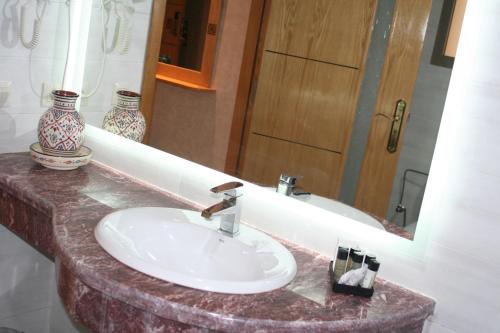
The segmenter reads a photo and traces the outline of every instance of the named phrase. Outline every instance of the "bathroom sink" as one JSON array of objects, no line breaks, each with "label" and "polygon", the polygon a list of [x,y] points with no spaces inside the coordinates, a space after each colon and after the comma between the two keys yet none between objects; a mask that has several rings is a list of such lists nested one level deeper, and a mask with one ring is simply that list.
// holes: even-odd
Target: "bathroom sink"
[{"label": "bathroom sink", "polygon": [[218,215],[210,220],[201,217],[200,212],[169,208],[144,207],[121,210],[108,215],[101,220],[94,231],[98,242],[109,254],[126,265],[148,275],[184,286],[214,292],[238,294],[249,294],[269,291],[284,286],[292,280],[296,273],[296,263],[292,254],[280,243],[263,233],[244,225],[240,225],[240,234],[232,238],[218,232],[219,222]]},{"label": "bathroom sink", "polygon": [[364,224],[380,229],[385,230],[384,226],[378,221],[373,217],[369,215],[364,212],[341,202],[320,196],[312,194],[311,195],[299,196],[293,196],[297,199],[308,203],[313,205],[339,214],[350,218],[358,221]]},{"label": "bathroom sink", "polygon": [[[331,199],[320,196],[313,194],[307,195],[291,195],[290,197],[310,204],[317,207],[342,215],[358,221],[364,224],[380,229],[385,230],[384,226],[378,221],[373,217],[366,213],[353,207],[336,200]],[[270,190],[276,191],[276,187],[266,187]]]}]

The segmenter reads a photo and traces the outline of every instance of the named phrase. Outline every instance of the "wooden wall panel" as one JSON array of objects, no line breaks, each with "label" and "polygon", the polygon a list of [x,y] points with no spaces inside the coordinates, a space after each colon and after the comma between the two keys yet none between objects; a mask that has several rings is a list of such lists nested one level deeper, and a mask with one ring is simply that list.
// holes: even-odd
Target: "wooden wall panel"
[{"label": "wooden wall panel", "polygon": [[344,166],[357,104],[376,7],[376,0],[271,0],[271,8],[266,5],[264,33],[266,37],[261,37],[256,66],[255,98],[250,97],[247,124],[239,165],[239,176],[257,183],[271,185],[276,184],[280,173],[294,173],[304,176],[302,184],[306,190],[331,198],[337,198]]},{"label": "wooden wall panel", "polygon": [[251,133],[247,150],[248,155],[242,173],[244,179],[260,184],[272,185],[276,186],[278,182],[280,174],[285,173],[303,176],[298,185],[302,187],[306,190],[314,189],[315,194],[327,197],[332,197],[336,195],[336,185],[339,181],[341,166],[341,156],[340,154],[306,146],[291,143],[281,140],[258,135]]},{"label": "wooden wall panel", "polygon": [[272,0],[269,24],[266,36],[265,49],[298,56],[357,68],[361,68],[364,61],[364,51],[369,41],[371,26],[376,7],[376,0]]},{"label": "wooden wall panel", "polygon": [[352,118],[356,108],[359,71],[352,69],[299,58],[264,52],[262,65],[254,107],[254,114],[251,131],[270,136],[338,152],[343,150]]}]

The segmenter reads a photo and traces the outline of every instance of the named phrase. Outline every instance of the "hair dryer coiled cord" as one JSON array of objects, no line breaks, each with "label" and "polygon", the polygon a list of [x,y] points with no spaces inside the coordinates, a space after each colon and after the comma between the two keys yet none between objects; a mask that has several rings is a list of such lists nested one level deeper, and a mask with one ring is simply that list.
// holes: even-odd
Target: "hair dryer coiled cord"
[{"label": "hair dryer coiled cord", "polygon": [[[21,20],[20,26],[19,35],[21,42],[25,48],[29,49],[33,49],[39,44],[40,36],[40,30],[42,21],[46,8],[47,4],[47,0],[37,0],[36,13],[36,18],[33,23],[33,30],[31,40],[26,41],[24,35],[25,24],[26,10],[26,4],[21,7],[20,22]],[[40,3],[43,3],[42,7],[40,12]]]}]

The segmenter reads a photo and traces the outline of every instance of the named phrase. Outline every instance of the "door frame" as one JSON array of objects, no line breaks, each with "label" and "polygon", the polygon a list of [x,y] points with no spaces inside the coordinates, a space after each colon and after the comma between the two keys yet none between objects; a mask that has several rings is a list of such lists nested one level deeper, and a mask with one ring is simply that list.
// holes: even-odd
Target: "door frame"
[{"label": "door frame", "polygon": [[156,73],[161,44],[161,39],[163,31],[163,26],[167,0],[154,0],[153,2],[147,42],[142,80],[141,93],[141,102],[140,109],[145,118],[146,124],[146,132],[142,143],[148,144],[150,136],[153,115],[154,101],[156,89]]},{"label": "door frame", "polygon": [[243,53],[242,63],[240,67],[240,73],[231,127],[224,171],[226,173],[234,176],[238,176],[240,156],[243,155],[243,144],[245,141],[245,124],[247,123],[249,114],[248,110],[251,109],[252,96],[255,92],[254,81],[256,75],[255,71],[260,67],[260,39],[262,32],[266,28],[265,9],[267,0],[251,0],[250,12]]}]

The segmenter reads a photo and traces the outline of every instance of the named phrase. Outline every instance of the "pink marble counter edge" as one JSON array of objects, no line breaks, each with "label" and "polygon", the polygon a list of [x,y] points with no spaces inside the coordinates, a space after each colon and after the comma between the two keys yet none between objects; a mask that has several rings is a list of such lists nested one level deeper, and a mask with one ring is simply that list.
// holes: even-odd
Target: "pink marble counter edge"
[{"label": "pink marble counter edge", "polygon": [[[227,301],[235,298],[238,304],[238,296],[209,293],[178,286],[151,278],[127,268],[107,255],[100,247],[96,247],[95,240],[91,237],[94,224],[100,217],[113,210],[105,206],[95,210],[96,214],[92,223],[67,223],[68,220],[82,218],[75,209],[61,205],[52,212],[54,216],[53,221],[56,248],[55,255],[60,258],[62,265],[69,268],[83,283],[110,296],[169,320],[175,320],[196,325],[208,325],[212,329],[252,331],[258,327],[275,331],[279,328],[289,331],[331,330],[335,329],[339,331],[364,329],[363,331],[392,326],[398,322],[405,321],[410,324],[419,321],[423,321],[434,309],[434,301],[414,293],[415,304],[407,304],[412,309],[384,316],[355,320],[355,315],[351,319],[325,320],[320,316],[304,321],[295,319],[294,321],[251,318],[235,315],[212,312],[204,308],[180,304],[180,301],[166,300],[162,296],[167,290],[179,295],[179,299],[204,297],[208,295],[218,301],[223,297]],[[1,188],[9,188],[11,193],[21,194],[25,202],[38,206],[41,210],[46,212],[55,206],[50,204],[50,200],[34,193],[25,193],[20,185],[10,177],[0,176]],[[279,297],[293,288],[302,289],[308,286],[300,286],[300,279],[305,277],[304,284],[311,284],[312,278],[324,284],[318,288],[324,291],[329,288],[325,283],[324,271],[310,267],[312,271],[302,272],[290,286],[265,294],[268,298]],[[288,243],[286,245],[297,258],[306,255],[308,261],[312,258],[326,266],[328,259]],[[376,286],[378,290],[386,288],[397,295],[399,293],[408,297],[408,291],[379,279]],[[88,242],[87,253],[79,253],[81,248],[70,249],[75,240],[73,237],[81,231],[83,236],[78,240]],[[138,277],[138,280],[131,284],[129,279],[123,282],[105,274],[118,271],[126,271],[126,276]],[[349,296],[331,295],[331,304],[325,305],[334,308],[337,303],[345,303]],[[141,291],[141,283],[158,288],[162,291],[158,294]],[[296,302],[301,305],[311,306],[306,296]],[[98,265],[94,259],[108,266],[103,270],[96,269]],[[14,154],[13,158],[19,158],[24,162],[26,156]],[[142,196],[153,190],[146,188]],[[184,204],[176,202],[176,205],[185,208]],[[89,265],[81,258],[89,260]],[[157,192],[151,196],[157,198]],[[97,203],[94,208],[100,207]]]}]

